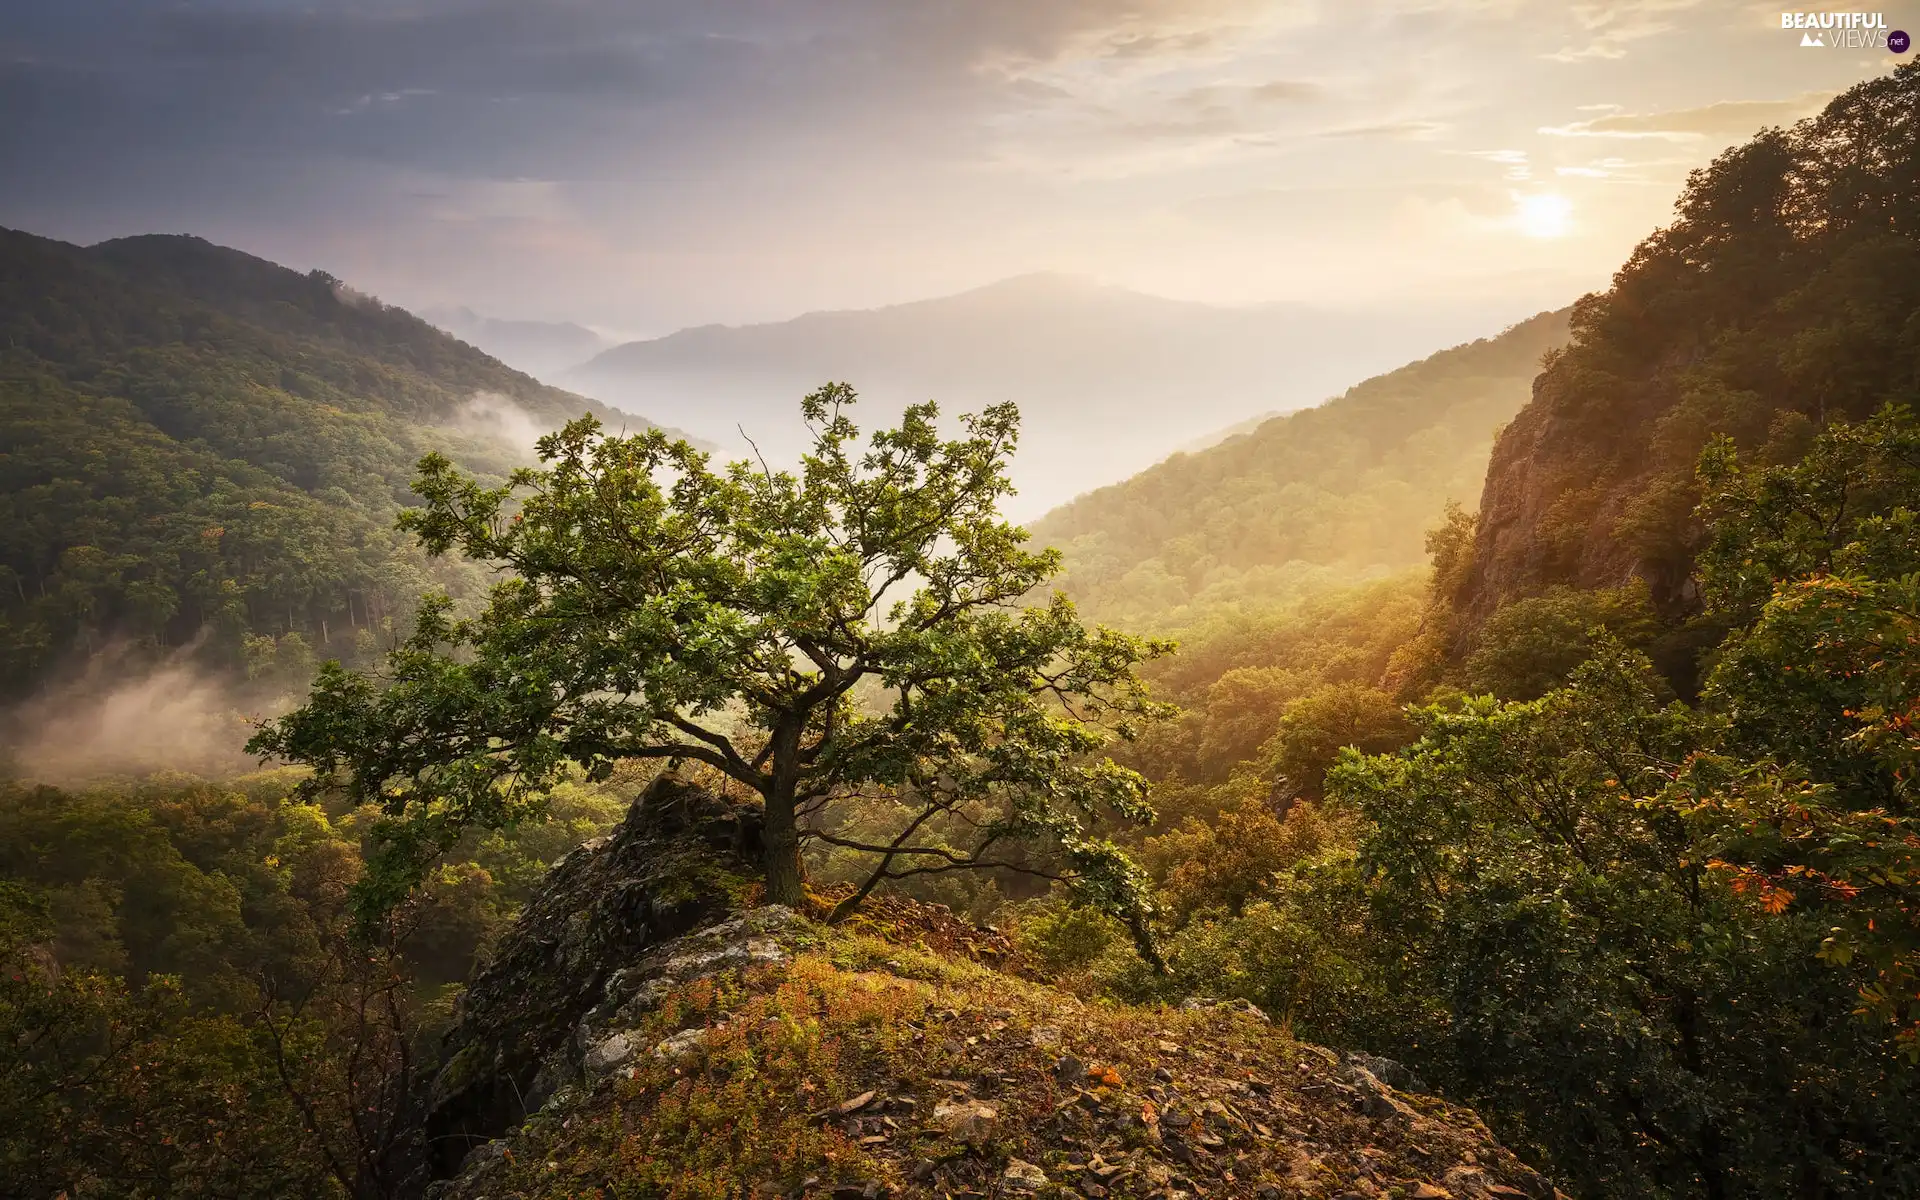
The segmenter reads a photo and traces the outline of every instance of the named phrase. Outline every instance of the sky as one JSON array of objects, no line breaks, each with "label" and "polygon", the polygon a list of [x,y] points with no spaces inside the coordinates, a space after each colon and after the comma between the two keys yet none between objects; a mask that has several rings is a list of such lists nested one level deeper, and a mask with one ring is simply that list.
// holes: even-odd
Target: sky
[{"label": "sky", "polygon": [[[1765,125],[1791,123],[1840,90],[1900,62],[1884,48],[1802,47],[1776,6],[1713,0],[1533,3],[1526,0],[682,0],[0,0],[0,224],[82,242],[138,232],[190,232],[304,269],[318,266],[409,308],[461,304],[500,317],[582,321],[625,336],[926,298],[1033,271],[1063,271],[1166,296],[1222,304],[1301,302],[1363,309],[1442,305],[1506,321],[1602,286],[1638,239],[1666,220],[1687,172]],[[1884,10],[1888,27],[1920,30],[1920,0]]]}]

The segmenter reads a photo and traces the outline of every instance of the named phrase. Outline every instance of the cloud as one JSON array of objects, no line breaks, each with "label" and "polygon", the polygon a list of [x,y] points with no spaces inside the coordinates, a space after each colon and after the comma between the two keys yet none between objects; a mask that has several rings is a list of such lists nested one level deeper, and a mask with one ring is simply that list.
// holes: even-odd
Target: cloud
[{"label": "cloud", "polygon": [[1579,3],[1569,6],[1568,13],[1578,27],[1581,38],[1579,44],[1569,43],[1544,57],[1556,62],[1571,63],[1619,59],[1627,56],[1630,44],[1674,31],[1677,27],[1676,14],[1697,6],[1701,0],[1629,0],[1624,3]]},{"label": "cloud", "polygon": [[1362,138],[1383,138],[1397,140],[1428,140],[1447,132],[1450,127],[1447,123],[1427,120],[1404,120],[1343,127],[1320,131],[1319,137],[1337,139]]},{"label": "cloud", "polygon": [[1318,83],[1302,80],[1276,80],[1255,86],[1247,90],[1253,99],[1263,102],[1293,102],[1316,99],[1324,94],[1324,88]]},{"label": "cloud", "polygon": [[1710,137],[1745,136],[1767,125],[1786,124],[1815,112],[1832,97],[1832,92],[1804,92],[1785,100],[1757,101],[1724,101],[1693,108],[1651,113],[1631,113],[1615,110],[1603,116],[1564,125],[1539,127],[1538,132],[1549,136],[1687,141]]},{"label": "cloud", "polygon": [[1267,105],[1297,105],[1326,98],[1325,86],[1315,81],[1302,79],[1287,79],[1255,84],[1227,83],[1210,84],[1193,88],[1175,96],[1171,102],[1179,106],[1201,109],[1224,108],[1251,109]]},{"label": "cloud", "polygon": [[537,440],[552,430],[549,425],[535,419],[510,397],[494,392],[476,392],[454,414],[450,427],[467,436],[497,441],[531,458]]},{"label": "cloud", "polygon": [[1526,181],[1532,179],[1532,170],[1527,152],[1516,149],[1472,150],[1468,155],[1505,167],[1504,178],[1511,181]]}]

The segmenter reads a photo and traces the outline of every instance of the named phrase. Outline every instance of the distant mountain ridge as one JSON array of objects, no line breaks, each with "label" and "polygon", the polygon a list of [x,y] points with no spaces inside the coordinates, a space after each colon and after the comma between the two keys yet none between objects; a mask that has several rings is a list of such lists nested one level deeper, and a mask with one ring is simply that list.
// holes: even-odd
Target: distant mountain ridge
[{"label": "distant mountain ridge", "polygon": [[613,346],[613,341],[578,323],[506,319],[479,314],[466,306],[421,310],[422,318],[508,364],[539,378],[551,379],[581,365]]},{"label": "distant mountain ridge", "polygon": [[1314,583],[1347,582],[1424,562],[1424,532],[1442,519],[1447,501],[1467,501],[1478,493],[1496,430],[1523,407],[1544,356],[1567,342],[1570,309],[1532,316],[1497,336],[1458,346],[1367,380],[1318,406],[1279,416],[1195,452],[1176,455],[1121,483],[1099,489],[1047,514],[1032,525],[1036,538],[1064,549],[1063,587],[1096,617],[1176,628],[1224,607],[1264,603]]},{"label": "distant mountain ridge", "polygon": [[1022,445],[1014,464],[1015,516],[1031,517],[1094,487],[1127,477],[1194,438],[1259,414],[1310,405],[1358,379],[1471,334],[1462,316],[1445,312],[1396,320],[1288,306],[1224,308],[1160,298],[1068,276],[1043,274],[1019,277],[954,295],[875,309],[810,313],[784,322],[740,327],[705,326],[613,348],[561,378],[567,386],[672,423],[714,440],[739,445],[742,431],[772,457],[791,460],[805,441],[795,414],[797,398],[830,379],[852,383],[868,406],[855,419],[868,427],[911,402],[934,398],[950,414],[1011,400],[1023,410]]}]

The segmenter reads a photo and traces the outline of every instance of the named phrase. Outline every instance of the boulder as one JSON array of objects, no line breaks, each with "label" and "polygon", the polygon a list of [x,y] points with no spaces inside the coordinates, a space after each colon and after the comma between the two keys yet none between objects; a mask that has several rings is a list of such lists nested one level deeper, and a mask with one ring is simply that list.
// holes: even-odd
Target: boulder
[{"label": "boulder", "polygon": [[[607,1002],[610,982],[637,990],[630,968],[658,947],[722,918],[757,867],[760,812],[666,775],[649,785],[614,832],[576,849],[554,867],[507,937],[463,993],[441,1048],[440,1065],[424,1098],[424,1173],[428,1179],[453,1177],[471,1151],[515,1127],[571,1079],[611,1071],[635,1051],[614,1029],[587,1039],[577,1038],[583,1019]],[[683,954],[730,953],[742,962],[763,959],[772,951],[763,942],[681,950]]]}]

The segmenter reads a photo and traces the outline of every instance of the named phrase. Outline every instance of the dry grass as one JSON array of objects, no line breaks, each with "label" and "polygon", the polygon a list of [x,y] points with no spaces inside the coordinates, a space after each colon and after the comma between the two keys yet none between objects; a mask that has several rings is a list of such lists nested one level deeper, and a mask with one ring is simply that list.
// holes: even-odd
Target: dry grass
[{"label": "dry grass", "polygon": [[[866,931],[842,931],[785,965],[684,984],[657,1008],[643,1032],[648,1045],[690,1028],[706,1031],[682,1057],[641,1054],[593,1098],[534,1120],[519,1136],[489,1195],[714,1200],[725,1197],[905,1195],[983,1198],[1007,1193],[1006,1164],[1019,1158],[1045,1171],[1042,1195],[1299,1197],[1451,1195],[1482,1169],[1477,1185],[1515,1183],[1514,1197],[1539,1189],[1470,1114],[1427,1098],[1398,1097],[1388,1106],[1352,1086],[1330,1052],[1294,1043],[1285,1033],[1243,1014],[1088,1003],[957,954],[929,950],[923,928],[909,927],[910,946],[871,922]],[[937,1104],[974,1100],[997,1110],[990,1133],[969,1144],[933,1116]]]}]

